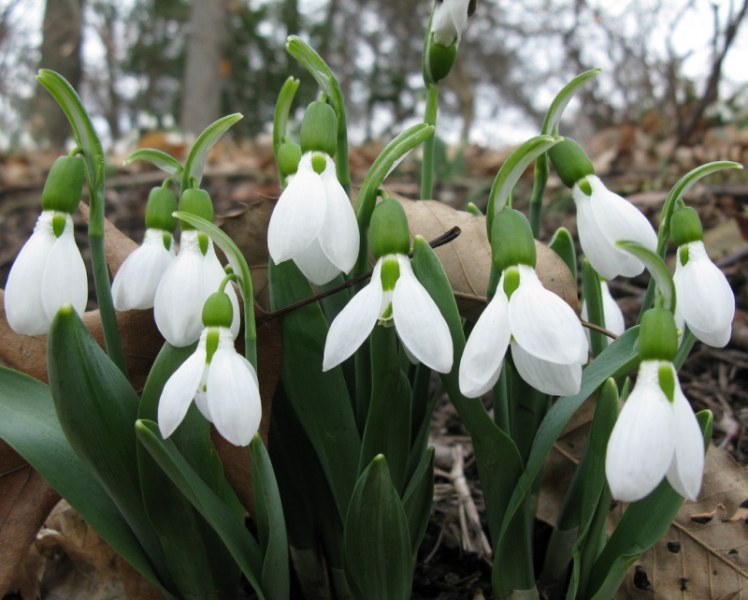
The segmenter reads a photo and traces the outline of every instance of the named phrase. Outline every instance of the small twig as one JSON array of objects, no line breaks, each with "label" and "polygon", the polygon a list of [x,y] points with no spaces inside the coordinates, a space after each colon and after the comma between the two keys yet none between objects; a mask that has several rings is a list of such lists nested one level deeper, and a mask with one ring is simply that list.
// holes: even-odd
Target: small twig
[{"label": "small twig", "polygon": [[618,338],[618,335],[600,326],[590,322],[580,319],[582,326],[594,331],[598,332],[614,340]]},{"label": "small twig", "polygon": [[[294,310],[298,309],[339,292],[371,277],[373,271],[369,271],[348,280],[342,284],[320,293],[290,304],[283,308],[276,311],[267,313],[261,317],[256,319],[256,324],[260,325],[271,320],[276,319]],[[449,230],[429,242],[429,244],[433,249],[449,243],[456,239],[461,233],[461,229],[456,226]]]},{"label": "small twig", "polygon": [[463,547],[466,551],[476,553],[485,558],[490,557],[492,552],[490,544],[482,528],[478,512],[470,491],[467,480],[464,474],[464,459],[462,446],[458,444],[453,449],[454,462],[449,477],[458,495],[460,527],[463,532]]}]

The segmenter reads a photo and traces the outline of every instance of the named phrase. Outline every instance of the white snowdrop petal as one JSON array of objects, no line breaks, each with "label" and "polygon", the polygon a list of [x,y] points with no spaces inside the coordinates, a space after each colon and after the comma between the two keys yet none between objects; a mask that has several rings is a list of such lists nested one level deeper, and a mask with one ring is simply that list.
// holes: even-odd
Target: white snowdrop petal
[{"label": "white snowdrop petal", "polygon": [[333,280],[341,272],[339,268],[333,264],[323,251],[318,239],[314,239],[308,248],[294,257],[294,262],[299,269],[309,281],[317,285],[323,285]]},{"label": "white snowdrop petal", "polygon": [[609,287],[605,281],[601,281],[601,292],[603,304],[603,310],[605,321],[605,327],[611,332],[617,335],[623,334],[625,330],[625,323],[623,314],[621,308],[611,294]]},{"label": "white snowdrop petal", "polygon": [[297,172],[279,198],[271,216],[268,228],[268,247],[270,255],[276,264],[293,258],[309,246],[319,233],[325,218],[326,204],[326,192],[321,178],[313,169],[311,163],[311,154],[307,153],[302,158]]},{"label": "white snowdrop petal", "polygon": [[377,262],[369,284],[357,293],[341,311],[331,324],[326,338],[323,361],[323,371],[327,371],[341,363],[353,354],[369,336],[379,317],[383,294],[380,276],[381,270],[381,262]]},{"label": "white snowdrop petal", "polygon": [[157,288],[154,300],[154,316],[157,327],[167,341],[176,346],[186,346],[192,343],[199,337],[202,330],[201,314],[204,301],[203,272],[203,256],[196,243],[185,243],[185,235],[193,232],[183,232],[182,237],[182,249],[166,270]]},{"label": "white snowdrop petal", "polygon": [[673,408],[659,387],[657,370],[660,363],[656,361],[644,361],[640,367],[638,379],[618,418],[608,443],[606,458],[606,474],[614,499],[631,502],[644,498],[657,487],[667,472],[673,457],[675,445],[675,429]]},{"label": "white snowdrop petal", "polygon": [[459,367],[459,386],[463,395],[472,398],[480,396],[485,393],[494,386],[499,377],[510,338],[510,333],[508,315],[508,300],[500,287],[478,319],[466,343]]},{"label": "white snowdrop petal", "polygon": [[116,273],[112,286],[112,295],[115,308],[120,311],[149,309],[153,307],[156,290],[162,277],[175,255],[164,247],[163,234],[160,230],[147,230],[143,244],[129,255]]},{"label": "white snowdrop petal", "polygon": [[325,219],[319,234],[319,239],[321,247],[327,257],[340,271],[347,273],[353,268],[358,255],[360,242],[358,224],[352,205],[348,196],[338,180],[333,166],[323,173],[322,178],[326,192],[327,205]]},{"label": "white snowdrop petal", "polygon": [[40,217],[33,233],[22,248],[11,268],[5,288],[4,303],[7,322],[16,333],[27,335],[38,335],[47,333],[51,320],[47,317],[42,304],[41,289],[42,277],[47,259],[56,239],[49,223],[44,223]]},{"label": "white snowdrop petal", "polygon": [[702,242],[688,243],[689,259],[684,267],[677,258],[674,280],[676,291],[677,310],[697,338],[701,341],[713,347],[724,347],[730,339],[732,322],[735,311],[735,299],[729,284],[721,270],[709,259]]},{"label": "white snowdrop petal", "polygon": [[236,446],[247,446],[259,428],[262,411],[257,379],[253,369],[247,360],[232,349],[218,349],[211,360],[206,384],[208,405],[213,422],[220,435]]},{"label": "white snowdrop petal", "polygon": [[581,323],[571,307],[558,296],[543,287],[534,270],[529,266],[520,265],[520,284],[509,299],[509,321],[512,334],[524,350],[543,360],[559,364],[581,363],[586,362],[588,345]]},{"label": "white snowdrop petal", "polygon": [[626,257],[623,252],[612,246],[611,242],[605,237],[595,221],[591,205],[591,198],[575,186],[573,190],[573,196],[576,206],[577,229],[581,247],[594,269],[601,275],[607,279],[611,279],[619,275],[619,266]]},{"label": "white snowdrop petal", "polygon": [[182,421],[197,391],[206,367],[206,354],[204,346],[199,346],[197,350],[174,372],[165,385],[159,401],[157,415],[159,427],[162,437],[167,438],[173,433]]},{"label": "white snowdrop petal", "polygon": [[679,494],[691,500],[696,500],[701,486],[705,460],[704,455],[704,441],[702,433],[692,409],[682,391],[678,383],[675,392],[674,412],[675,430],[675,450],[672,462],[667,473],[668,481]]},{"label": "white snowdrop petal", "polygon": [[581,363],[561,364],[554,363],[540,359],[527,352],[516,342],[511,342],[512,356],[516,368],[522,379],[537,390],[549,395],[560,396],[566,396],[578,393],[581,387],[582,367]]},{"label": "white snowdrop petal", "polygon": [[52,320],[61,306],[70,303],[78,314],[83,314],[88,298],[88,282],[86,270],[82,257],[74,239],[71,220],[64,232],[54,243],[49,253],[42,276],[41,290],[42,304],[47,317]]},{"label": "white snowdrop petal", "polygon": [[400,275],[395,284],[392,303],[394,324],[400,339],[414,357],[423,364],[440,373],[447,373],[451,371],[453,360],[453,345],[448,326],[435,302],[415,276],[408,257],[398,255]]}]

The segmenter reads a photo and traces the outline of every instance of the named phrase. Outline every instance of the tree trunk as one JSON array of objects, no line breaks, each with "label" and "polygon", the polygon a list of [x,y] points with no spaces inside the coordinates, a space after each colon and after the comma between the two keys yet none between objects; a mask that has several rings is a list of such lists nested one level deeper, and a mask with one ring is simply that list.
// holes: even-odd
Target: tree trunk
[{"label": "tree trunk", "polygon": [[[43,35],[41,51],[40,67],[54,70],[67,79],[75,89],[79,89],[82,73],[81,52],[83,0],[47,0],[43,23]],[[48,91],[41,86],[37,86],[32,107],[31,132],[36,140],[60,148],[64,147],[66,140],[71,134],[70,126],[64,114]]]},{"label": "tree trunk", "polygon": [[225,37],[227,32],[226,20],[228,4],[227,0],[194,0],[188,30],[187,55],[183,80],[181,118],[181,124],[183,131],[197,134],[220,116],[223,81],[221,70]]}]

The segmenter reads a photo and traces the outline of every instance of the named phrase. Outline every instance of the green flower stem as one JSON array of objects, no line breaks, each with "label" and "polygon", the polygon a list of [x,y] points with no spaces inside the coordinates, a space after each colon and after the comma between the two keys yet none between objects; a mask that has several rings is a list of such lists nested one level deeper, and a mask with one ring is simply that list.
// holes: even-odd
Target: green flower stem
[{"label": "green flower stem", "polygon": [[[435,131],[424,143],[423,150],[421,192],[421,199],[433,199],[434,171],[434,164],[436,137]],[[439,85],[438,83],[432,83],[428,85],[427,91],[426,108],[424,122],[428,125],[435,126],[437,121]]]},{"label": "green flower stem", "polygon": [[592,568],[606,540],[606,532],[607,518],[610,511],[610,507],[612,498],[610,490],[606,483],[603,488],[593,519],[586,534],[586,538],[582,546],[580,562],[579,584],[577,598],[586,598],[588,585]]},{"label": "green flower stem", "polygon": [[547,155],[543,154],[537,158],[535,165],[534,176],[534,183],[529,208],[529,219],[533,235],[535,239],[540,239],[540,223],[542,208],[543,197],[548,178],[549,172]]}]

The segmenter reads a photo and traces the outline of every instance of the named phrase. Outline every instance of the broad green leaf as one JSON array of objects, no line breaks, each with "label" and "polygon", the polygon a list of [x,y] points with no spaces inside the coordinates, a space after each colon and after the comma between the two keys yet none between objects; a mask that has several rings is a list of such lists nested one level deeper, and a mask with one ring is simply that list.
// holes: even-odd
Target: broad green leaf
[{"label": "broad green leaf", "polygon": [[356,213],[361,237],[359,255],[354,272],[354,274],[362,273],[368,270],[368,247],[367,242],[369,225],[376,202],[378,191],[387,176],[408,153],[433,135],[434,127],[426,124],[421,123],[411,127],[400,134],[386,145],[377,157],[368,172],[360,188],[356,204]]},{"label": "broad green leaf", "polygon": [[[665,478],[658,487],[647,497],[629,505],[591,571],[588,596],[598,600],[603,600],[612,596],[619,587],[629,568],[641,554],[657,542],[668,529],[675,518],[684,499],[670,486]],[[704,438],[705,448],[711,439],[712,417],[710,411],[702,411],[697,416]]]},{"label": "broad green leaf", "polygon": [[426,531],[430,519],[434,485],[434,462],[435,450],[431,446],[424,452],[402,497],[403,505],[408,521],[411,538],[411,547],[414,558],[416,556]]},{"label": "broad green leaf", "polygon": [[407,518],[403,505],[390,477],[385,458],[381,454],[372,460],[357,482],[345,522],[346,571],[356,593],[355,597],[364,600],[406,600],[410,597],[414,564],[411,548],[411,541]]},{"label": "broad green leaf", "polygon": [[0,367],[0,436],[36,470],[44,477],[47,481],[101,536],[119,554],[147,579],[164,590],[166,583],[160,579],[148,557],[119,510],[89,467],[75,453],[66,439],[59,423],[49,387],[39,381],[19,372]]},{"label": "broad green leaf", "polygon": [[558,125],[565,109],[571,100],[582,85],[603,71],[599,68],[595,68],[584,72],[578,75],[562,88],[551,103],[544,120],[542,128],[542,133],[548,135],[558,135]]},{"label": "broad green leaf", "polygon": [[[143,503],[154,529],[159,537],[169,569],[181,594],[204,596],[215,594],[230,596],[236,594],[239,580],[239,572],[222,542],[214,530],[200,515],[142,445],[138,444],[137,455]],[[242,515],[243,511],[223,475],[223,467],[210,442],[210,425],[193,404],[172,439],[185,458],[207,483],[227,502],[233,497],[237,515]],[[166,342],[157,356],[147,380],[139,406],[138,418],[156,421],[158,401],[168,378],[194,351],[196,344],[185,347],[176,347]]]},{"label": "broad green leaf", "polygon": [[555,232],[548,244],[549,248],[555,252],[564,262],[570,270],[573,279],[575,282],[577,278],[576,259],[576,251],[573,239],[569,230],[564,227],[559,227]]},{"label": "broad green leaf", "polygon": [[[318,303],[312,303],[287,313],[282,319],[282,335],[284,343],[282,381],[293,409],[307,434],[321,464],[333,493],[340,516],[344,517],[355,482],[361,443],[344,377],[339,367],[322,373],[322,360],[327,330],[327,324]],[[271,260],[269,272],[272,310],[278,310],[312,295],[309,283],[290,260],[276,266]]]},{"label": "broad green leaf", "polygon": [[370,337],[371,347],[372,379],[371,394],[363,436],[358,472],[362,473],[376,455],[382,454],[386,457],[393,483],[400,493],[404,488],[410,445],[411,390],[408,380],[400,368],[398,341],[394,328],[376,326]]},{"label": "broad green leaf", "polygon": [[490,239],[493,216],[506,205],[518,180],[533,161],[546,152],[564,138],[547,135],[540,135],[527,140],[512,152],[502,165],[493,183],[489,196],[486,218],[487,233]]},{"label": "broad green leaf", "polygon": [[133,427],[137,416],[138,398],[127,379],[97,344],[71,306],[67,305],[59,310],[50,328],[48,342],[48,368],[51,390],[60,425],[73,450],[93,471],[124,517],[154,564],[164,564],[160,544],[142,505],[136,454],[136,441]]},{"label": "broad green leaf", "polygon": [[182,174],[181,189],[184,190],[194,186],[199,186],[202,179],[205,162],[211,149],[220,138],[236,123],[244,117],[240,113],[235,113],[221,118],[214,122],[204,129],[195,141],[186,159]]},{"label": "broad green leaf", "polygon": [[270,600],[287,600],[289,596],[289,570],[288,543],[282,501],[270,458],[260,437],[257,433],[250,444],[255,505],[254,520],[257,526],[260,544],[264,555],[261,578],[263,590]]},{"label": "broad green leaf", "polygon": [[501,530],[500,538],[504,536],[509,523],[531,489],[544,464],[548,453],[568,422],[586,399],[610,377],[614,377],[627,372],[635,367],[639,361],[637,343],[639,331],[638,326],[630,329],[611,344],[584,370],[580,392],[576,395],[559,398],[548,412],[538,430],[527,464],[518,480],[508,505]]},{"label": "broad green leaf", "polygon": [[662,306],[666,309],[672,312],[675,310],[676,296],[675,288],[672,276],[666,264],[660,256],[636,242],[630,241],[619,241],[615,244],[620,248],[628,252],[643,262],[655,281],[662,298]]},{"label": "broad green leaf", "polygon": [[243,519],[217,496],[213,491],[189,465],[170,440],[163,440],[158,431],[158,424],[149,420],[137,420],[135,428],[139,440],[185,496],[215,530],[226,546],[234,560],[261,600],[266,597],[260,584],[262,567],[262,553],[257,542],[244,527]]},{"label": "broad green leaf", "polygon": [[287,137],[287,127],[289,115],[294,98],[300,84],[299,80],[293,77],[289,77],[284,83],[279,93],[274,112],[273,129],[273,145],[274,153],[277,157],[278,150],[281,144]]},{"label": "broad green leaf", "polygon": [[139,160],[145,161],[150,163],[176,179],[177,183],[181,181],[182,166],[176,158],[165,152],[157,149],[147,148],[140,148],[131,153],[125,158],[124,163],[126,165]]}]

